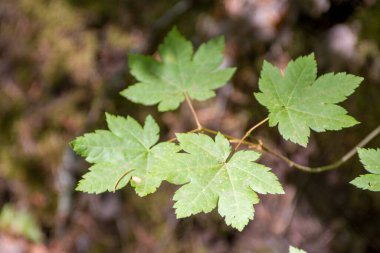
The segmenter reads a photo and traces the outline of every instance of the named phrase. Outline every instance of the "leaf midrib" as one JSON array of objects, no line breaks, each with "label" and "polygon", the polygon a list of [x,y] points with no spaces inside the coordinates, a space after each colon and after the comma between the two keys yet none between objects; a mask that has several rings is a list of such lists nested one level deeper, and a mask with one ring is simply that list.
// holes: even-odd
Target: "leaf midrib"
[{"label": "leaf midrib", "polygon": [[288,100],[285,106],[287,107],[289,105],[293,98],[294,93],[297,89],[299,85],[301,82],[298,81],[302,78],[301,77],[304,73],[305,69],[307,69],[307,64],[305,64],[302,69],[300,74],[297,77],[296,84],[294,85],[292,90],[288,98]]},{"label": "leaf midrib", "polygon": [[[190,203],[190,206],[192,206],[195,201],[201,196],[204,191],[205,193],[205,191],[220,173],[222,170],[223,165],[221,164],[214,164],[214,165],[208,168],[201,168],[204,170],[210,170],[214,168],[218,168],[220,165],[220,168],[204,187],[202,187],[202,189],[193,199]],[[191,179],[189,183],[191,183],[191,182],[193,178],[191,176],[190,179]],[[196,178],[195,181],[198,181]]]}]

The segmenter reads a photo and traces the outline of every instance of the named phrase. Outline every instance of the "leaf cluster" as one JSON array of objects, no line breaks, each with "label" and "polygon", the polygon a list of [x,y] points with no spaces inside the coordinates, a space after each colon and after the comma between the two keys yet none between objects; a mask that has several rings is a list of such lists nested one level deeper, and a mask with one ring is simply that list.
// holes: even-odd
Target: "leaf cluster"
[{"label": "leaf cluster", "polygon": [[240,230],[253,218],[253,205],[258,203],[259,199],[256,193],[265,193],[282,194],[283,190],[275,175],[271,173],[269,168],[255,162],[261,155],[254,151],[237,151],[228,162],[228,157],[232,150],[229,142],[222,134],[218,134],[214,140],[210,137],[204,134],[187,133],[177,134],[178,144],[167,142],[157,143],[159,129],[152,117],[148,116],[143,128],[132,117],[124,118],[107,114],[107,122],[109,130],[99,130],[77,138],[72,144],[74,151],[86,158],[88,162],[93,163],[89,172],[85,174],[77,186],[77,190],[90,193],[99,193],[119,189],[125,186],[130,182],[138,195],[143,196],[155,192],[163,180],[174,184],[183,185],[174,195],[176,213],[179,218],[186,217],[201,212],[211,212],[218,204],[218,212],[225,217],[226,223]]},{"label": "leaf cluster", "polygon": [[[124,117],[106,114],[108,130],[97,130],[77,138],[71,143],[74,150],[92,164],[89,170],[78,183],[77,190],[89,193],[99,193],[118,190],[130,184],[139,196],[145,196],[156,191],[160,184],[164,181],[180,186],[173,196],[177,218],[187,217],[202,212],[209,212],[216,208],[227,224],[241,231],[254,216],[254,205],[260,202],[257,194],[284,194],[283,189],[276,176],[268,167],[257,162],[261,154],[253,150],[237,150],[245,137],[241,139],[238,145],[234,148],[225,134],[219,133],[213,138],[203,132],[198,123],[197,133],[176,133],[176,142],[165,141],[159,142],[160,128],[151,116],[147,116],[143,126],[130,116]],[[306,146],[310,135],[310,129],[319,132],[329,130],[336,130],[357,124],[356,120],[347,114],[346,110],[336,104],[346,99],[358,86],[362,79],[345,73],[329,74],[316,78],[316,63],[313,54],[290,61],[283,76],[278,68],[265,61],[259,83],[260,92],[254,95],[269,111],[269,126],[278,126],[280,134],[287,140]],[[215,90],[225,85],[235,72],[234,68],[219,68],[223,61],[224,40],[221,36],[203,44],[195,51],[190,43],[174,28],[168,35],[158,50],[158,56],[129,55],[129,67],[137,82],[120,93],[134,102],[146,105],[158,105],[158,111],[175,110],[185,99],[191,105],[190,99],[205,100],[215,96]]]}]

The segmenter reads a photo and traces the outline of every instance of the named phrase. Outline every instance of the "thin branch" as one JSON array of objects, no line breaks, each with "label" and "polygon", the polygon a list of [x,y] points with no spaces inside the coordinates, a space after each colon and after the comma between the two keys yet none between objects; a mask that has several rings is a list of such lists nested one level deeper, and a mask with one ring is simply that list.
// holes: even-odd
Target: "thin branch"
[{"label": "thin branch", "polygon": [[[206,128],[202,128],[202,131],[207,132],[211,134],[217,135],[219,133],[223,135],[225,137],[230,140],[231,143],[236,143],[240,142],[240,139],[217,131],[215,131],[211,129]],[[257,145],[253,143],[248,141],[243,141],[242,144],[244,144],[248,146]]]},{"label": "thin branch", "polygon": [[245,139],[257,128],[269,120],[268,116],[267,118],[266,118],[258,123],[248,130],[238,143],[235,148],[235,151],[238,150],[238,149]]},{"label": "thin branch", "polygon": [[182,0],[178,2],[171,8],[168,11],[154,22],[152,33],[153,32],[157,30],[161,31],[165,29],[165,27],[168,27],[175,19],[183,14],[190,9],[193,3],[192,2],[194,1],[188,0]]},{"label": "thin branch", "polygon": [[[280,159],[285,161],[289,166],[289,167],[293,167],[299,170],[310,173],[318,173],[335,169],[339,167],[351,158],[357,153],[357,149],[363,147],[380,134],[380,125],[372,131],[362,140],[358,144],[345,154],[342,158],[335,162],[331,164],[326,165],[317,167],[311,167],[300,164],[293,161],[287,157],[281,154],[274,151],[265,145],[259,140],[255,143],[247,141],[244,141],[240,144],[245,144],[250,148],[262,153],[264,152],[275,156]],[[220,133],[232,142],[241,141],[235,137],[226,134]],[[218,132],[207,128],[203,128],[202,131],[210,133],[215,135],[219,133]]]},{"label": "thin branch", "polygon": [[248,130],[245,134],[239,141],[235,148],[230,153],[226,160],[226,162],[228,162],[236,152],[241,145],[245,140],[252,132],[253,131],[260,126],[269,120],[268,116],[267,118],[266,118],[255,125]]},{"label": "thin branch", "polygon": [[195,121],[198,129],[202,129],[202,125],[200,123],[199,119],[193,106],[190,98],[187,93],[187,92],[182,93],[184,94],[186,101],[194,118]]},{"label": "thin branch", "polygon": [[[208,128],[195,129],[188,132],[206,132],[215,135],[219,133],[226,137],[231,143],[236,142],[241,144],[247,145],[248,148],[253,149],[259,152],[263,153],[267,153],[276,157],[286,162],[289,166],[305,172],[312,173],[318,173],[335,169],[337,168],[354,156],[357,152],[357,148],[363,147],[380,134],[380,125],[372,131],[361,141],[341,158],[337,161],[331,164],[317,167],[311,167],[300,164],[293,161],[287,157],[281,154],[276,152],[270,148],[264,145],[261,140],[257,140],[255,143],[237,138]],[[268,119],[266,119],[256,125],[255,128],[264,123]],[[168,141],[172,142],[178,139],[174,138]],[[251,132],[255,129],[252,126],[252,130]],[[232,152],[233,156],[234,151]]]},{"label": "thin branch", "polygon": [[348,152],[340,159],[333,163],[328,165],[316,167],[311,167],[305,166],[295,162],[263,145],[261,145],[262,149],[262,150],[279,158],[287,162],[290,167],[293,167],[302,171],[312,173],[318,173],[326,171],[333,170],[339,167],[351,158],[357,153],[357,149],[365,146],[366,145],[377,136],[380,134],[380,125],[376,128],[367,135],[367,136]]},{"label": "thin branch", "polygon": [[380,134],[380,124],[378,127],[373,130],[361,141],[344,156],[341,159],[342,162],[344,162],[348,160],[357,153],[357,148],[361,148],[368,144],[368,143],[378,135]]}]

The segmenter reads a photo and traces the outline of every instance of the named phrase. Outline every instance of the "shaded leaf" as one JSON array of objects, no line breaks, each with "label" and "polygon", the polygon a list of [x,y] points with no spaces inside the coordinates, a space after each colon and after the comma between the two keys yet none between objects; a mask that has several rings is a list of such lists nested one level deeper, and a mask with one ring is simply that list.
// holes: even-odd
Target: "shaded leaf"
[{"label": "shaded leaf", "polygon": [[192,44],[181,35],[176,28],[173,28],[159,48],[160,61],[148,56],[134,55],[129,56],[129,65],[132,75],[139,81],[121,92],[122,95],[134,102],[146,105],[153,105],[157,104],[160,111],[175,110],[185,98],[183,93],[187,93],[192,99],[203,100],[216,96],[214,90],[225,85],[236,70],[232,68],[218,69],[223,60],[224,41],[222,37],[215,38],[204,44],[193,54],[193,49]]}]

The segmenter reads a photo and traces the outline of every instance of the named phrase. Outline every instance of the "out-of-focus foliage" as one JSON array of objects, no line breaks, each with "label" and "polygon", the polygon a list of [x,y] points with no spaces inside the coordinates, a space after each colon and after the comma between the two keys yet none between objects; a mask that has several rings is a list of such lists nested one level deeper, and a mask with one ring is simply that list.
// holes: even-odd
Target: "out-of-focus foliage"
[{"label": "out-of-focus foliage", "polygon": [[374,1],[373,0],[374,4],[371,9],[363,8],[359,10],[357,15],[360,20],[361,20],[362,24],[361,31],[363,38],[374,42],[378,45],[380,44],[380,33],[379,35],[380,27],[379,17],[380,13],[380,2],[378,1]]},{"label": "out-of-focus foliage", "polygon": [[14,207],[10,205],[4,205],[1,210],[0,215],[0,230],[4,232],[23,236],[35,242],[41,242],[44,236],[34,217],[29,213],[25,211],[19,210]]},{"label": "out-of-focus foliage", "polygon": [[290,246],[289,249],[289,253],[308,253],[305,251],[300,249]]},{"label": "out-of-focus foliage", "polygon": [[95,81],[98,77],[96,71],[96,53],[99,46],[96,40],[96,34],[90,30],[85,28],[85,17],[73,8],[67,3],[62,1],[52,1],[48,3],[41,1],[37,1],[21,0],[21,8],[25,10],[28,18],[34,20],[34,24],[38,30],[38,36],[34,38],[37,46],[36,53],[42,57],[38,67],[40,68],[43,80],[48,84],[54,83],[57,79],[62,78],[69,73],[75,83],[87,83],[91,81]]}]

